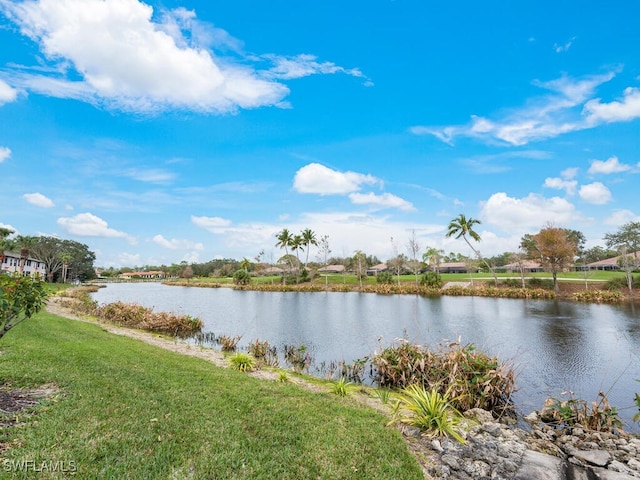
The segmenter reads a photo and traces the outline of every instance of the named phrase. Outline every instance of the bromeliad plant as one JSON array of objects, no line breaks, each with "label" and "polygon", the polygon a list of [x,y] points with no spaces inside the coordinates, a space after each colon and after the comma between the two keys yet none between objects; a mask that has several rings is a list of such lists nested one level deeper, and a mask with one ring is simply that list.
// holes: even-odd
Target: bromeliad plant
[{"label": "bromeliad plant", "polygon": [[230,359],[231,366],[235,369],[243,372],[247,372],[252,371],[255,367],[255,359],[250,355],[242,352],[238,352],[231,356]]},{"label": "bromeliad plant", "polygon": [[331,391],[335,394],[339,396],[344,397],[348,395],[349,391],[349,387],[351,386],[351,382],[348,382],[344,376],[339,379],[339,381],[335,382],[332,386]]},{"label": "bromeliad plant", "polygon": [[458,428],[461,417],[460,412],[453,407],[449,392],[441,393],[436,386],[428,390],[418,385],[414,384],[403,389],[399,394],[393,410],[393,418],[389,424],[401,423],[418,428],[433,437],[449,436],[461,443],[466,443]]}]

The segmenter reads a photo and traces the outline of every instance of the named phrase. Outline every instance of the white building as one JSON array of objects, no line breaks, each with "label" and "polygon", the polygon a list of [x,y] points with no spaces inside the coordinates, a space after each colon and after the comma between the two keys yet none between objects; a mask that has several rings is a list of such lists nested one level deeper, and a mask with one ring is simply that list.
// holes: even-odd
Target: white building
[{"label": "white building", "polygon": [[[0,272],[7,274],[12,274],[16,272],[20,272],[21,259],[20,254],[12,252],[6,252],[5,250],[3,260],[0,266]],[[22,271],[23,276],[33,276],[38,275],[44,279],[46,275],[46,264],[43,262],[29,256],[25,261]]]}]

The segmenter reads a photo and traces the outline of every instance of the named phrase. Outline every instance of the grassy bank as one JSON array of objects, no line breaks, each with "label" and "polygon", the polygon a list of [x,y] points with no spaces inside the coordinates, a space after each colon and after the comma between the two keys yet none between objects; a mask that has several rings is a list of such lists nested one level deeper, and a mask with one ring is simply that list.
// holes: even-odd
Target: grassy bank
[{"label": "grassy bank", "polygon": [[[9,448],[0,450],[0,468],[10,464],[1,461],[71,462],[77,467],[77,478],[292,478],[422,478],[421,470],[396,430],[384,426],[387,418],[328,393],[313,393],[291,384],[257,380],[235,370],[218,368],[200,359],[182,356],[129,339],[107,333],[100,327],[42,313],[17,327],[0,344],[0,381],[13,387],[36,387],[46,384],[58,385],[58,392],[29,415],[20,414],[18,426],[2,427],[0,439]],[[59,478],[65,474],[30,471],[24,474],[24,478]]]}]

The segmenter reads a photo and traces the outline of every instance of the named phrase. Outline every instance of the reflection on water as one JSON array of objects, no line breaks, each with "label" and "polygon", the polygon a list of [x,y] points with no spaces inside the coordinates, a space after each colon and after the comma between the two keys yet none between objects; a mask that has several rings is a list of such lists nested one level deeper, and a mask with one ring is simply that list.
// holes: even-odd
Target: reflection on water
[{"label": "reflection on water", "polygon": [[640,379],[640,310],[632,305],[615,306],[536,300],[520,300],[477,297],[451,297],[429,298],[413,296],[348,293],[293,293],[238,291],[228,288],[213,289],[164,286],[160,284],[110,284],[92,296],[102,304],[116,301],[135,302],[155,309],[196,316],[204,320],[204,331],[219,335],[241,335],[240,348],[257,339],[268,342],[282,352],[285,345],[306,345],[317,365],[340,361],[350,363],[392,343],[395,339],[406,338],[413,342],[434,346],[445,341],[461,339],[462,343],[473,343],[488,353],[513,362],[518,366],[516,404],[522,413],[540,408],[548,396],[559,397],[563,391],[573,391],[577,397],[593,402],[601,389],[606,392],[612,405],[619,407],[626,422],[631,424],[632,408],[634,395],[640,388],[635,379]]}]

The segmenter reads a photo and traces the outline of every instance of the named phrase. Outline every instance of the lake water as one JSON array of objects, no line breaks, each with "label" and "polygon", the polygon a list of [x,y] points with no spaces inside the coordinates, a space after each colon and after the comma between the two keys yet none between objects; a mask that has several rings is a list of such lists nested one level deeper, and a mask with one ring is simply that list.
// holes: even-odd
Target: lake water
[{"label": "lake water", "polygon": [[230,288],[196,288],[167,286],[157,283],[110,284],[91,296],[101,304],[117,301],[140,304],[154,309],[199,317],[204,323],[203,332],[230,336],[241,335],[240,349],[256,339],[267,341],[282,353],[284,345],[305,346],[310,350],[315,366],[341,361],[349,363],[387,347],[397,338],[406,338],[411,342],[433,346],[460,339],[463,344],[472,343],[487,353],[516,364],[518,375],[515,402],[519,412],[525,413],[541,408],[547,396],[561,398],[562,392],[573,391],[576,397],[592,402],[601,390],[607,393],[610,403],[618,408],[630,431],[639,431],[638,424],[633,425],[630,420],[637,411],[632,400],[640,389],[640,340],[640,306],[626,305],[615,306],[552,301],[443,296],[438,299],[407,295],[387,295],[330,292],[312,293],[237,291]]}]

